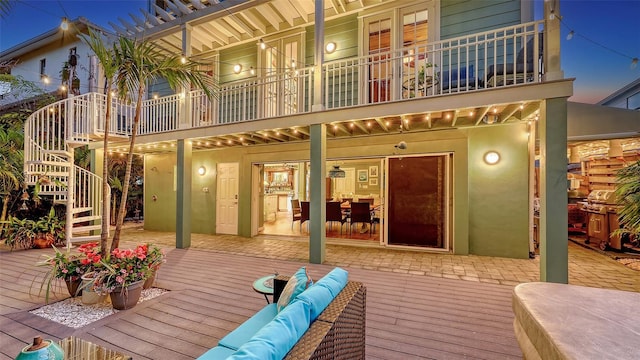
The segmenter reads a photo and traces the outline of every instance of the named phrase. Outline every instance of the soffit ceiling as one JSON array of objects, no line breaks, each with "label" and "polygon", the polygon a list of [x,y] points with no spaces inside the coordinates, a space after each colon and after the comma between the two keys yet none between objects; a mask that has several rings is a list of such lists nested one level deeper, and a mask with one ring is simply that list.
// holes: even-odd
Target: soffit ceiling
[{"label": "soffit ceiling", "polygon": [[[250,41],[275,33],[314,24],[314,1],[304,0],[229,0],[225,1],[205,0],[165,0],[168,9],[166,10],[154,5],[153,14],[141,9],[139,14],[129,14],[130,19],[119,18],[119,24],[109,23],[119,35],[131,37],[143,37],[154,40],[169,53],[182,53],[182,25],[187,24],[191,29],[191,56],[203,58],[213,51]],[[390,0],[326,0],[325,5],[325,18],[357,12],[369,7],[383,3]]]}]

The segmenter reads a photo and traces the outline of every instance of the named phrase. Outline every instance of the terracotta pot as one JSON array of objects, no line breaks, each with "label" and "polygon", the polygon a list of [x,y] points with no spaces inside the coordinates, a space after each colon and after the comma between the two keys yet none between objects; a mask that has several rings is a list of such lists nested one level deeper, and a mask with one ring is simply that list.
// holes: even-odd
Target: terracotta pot
[{"label": "terracotta pot", "polygon": [[64,280],[66,284],[69,293],[71,297],[75,297],[80,295],[82,294],[82,290],[80,287],[82,280],[83,279],[79,278],[74,280],[66,279]]},{"label": "terracotta pot", "polygon": [[141,295],[143,288],[144,280],[140,280],[128,286],[124,287],[119,287],[113,290],[110,294],[110,296],[113,308],[119,310],[125,310],[134,307],[137,303]]},{"label": "terracotta pot", "polygon": [[46,233],[38,233],[33,241],[33,247],[36,248],[42,249],[51,247],[53,244],[55,239],[53,235],[54,234]]},{"label": "terracotta pot", "polygon": [[143,289],[148,289],[152,287],[155,281],[156,275],[156,270],[152,271],[150,276],[145,281],[143,287]]}]

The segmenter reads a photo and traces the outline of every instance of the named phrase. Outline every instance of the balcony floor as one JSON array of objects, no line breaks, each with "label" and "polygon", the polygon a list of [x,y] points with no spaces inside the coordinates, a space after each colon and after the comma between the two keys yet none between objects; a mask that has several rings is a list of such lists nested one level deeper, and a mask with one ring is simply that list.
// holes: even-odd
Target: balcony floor
[{"label": "balcony floor", "polygon": [[[319,278],[335,266],[346,267],[352,280],[365,282],[367,289],[367,359],[466,359],[473,358],[496,359],[521,359],[522,355],[516,341],[512,327],[511,292],[516,283],[538,280],[539,260],[446,255],[363,247],[328,245],[325,265],[309,265],[306,261],[308,249],[306,240],[277,236],[261,236],[251,239],[193,234],[191,250],[174,249],[175,234],[144,231],[139,224],[125,230],[123,248],[144,241],[159,243],[168,250],[168,262],[160,269],[156,285],[171,290],[166,294],[77,330],[65,327],[28,313],[30,309],[42,306],[44,299],[28,292],[33,278],[44,270],[33,266],[42,254],[50,254],[53,250],[0,251],[0,359],[12,359],[29,340],[40,333],[45,338],[58,339],[73,335],[131,355],[136,359],[192,359],[203,353],[227,333],[265,305],[265,299],[251,288],[254,279],[273,272],[292,273],[301,265],[307,265],[313,279]],[[636,272],[607,257],[569,242],[569,271],[571,284],[636,291],[640,291],[640,279]]]}]

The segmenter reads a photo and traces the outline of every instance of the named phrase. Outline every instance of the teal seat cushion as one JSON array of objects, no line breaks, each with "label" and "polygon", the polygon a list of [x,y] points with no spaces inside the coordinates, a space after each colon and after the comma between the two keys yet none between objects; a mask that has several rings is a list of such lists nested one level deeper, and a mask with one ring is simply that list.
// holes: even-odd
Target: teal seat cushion
[{"label": "teal seat cushion", "polygon": [[306,302],[309,306],[310,310],[310,315],[312,323],[319,316],[334,298],[334,297],[328,289],[319,284],[315,284],[306,290],[302,293],[294,300],[295,302],[302,301]]},{"label": "teal seat cushion", "polygon": [[216,360],[225,359],[230,356],[236,351],[222,346],[216,346],[208,351],[196,359],[199,360]]},{"label": "teal seat cushion", "polygon": [[348,272],[342,268],[336,267],[326,275],[318,281],[316,285],[320,285],[327,288],[331,293],[334,298],[339,294],[346,285],[348,281]]},{"label": "teal seat cushion", "polygon": [[304,301],[294,301],[287,306],[269,323],[263,327],[248,341],[243,345],[228,359],[239,360],[281,360],[295,345],[307,330],[311,322],[309,305]]},{"label": "teal seat cushion", "polygon": [[277,313],[277,305],[273,303],[266,306],[243,323],[220,340],[218,344],[219,346],[223,346],[231,349],[236,350],[250,339],[264,326],[276,317]]},{"label": "teal seat cushion", "polygon": [[311,321],[315,320],[342,290],[345,287],[348,280],[348,272],[340,268],[334,268],[334,269],[309,288],[296,297],[296,301],[304,301],[308,303],[310,307],[311,317]]}]

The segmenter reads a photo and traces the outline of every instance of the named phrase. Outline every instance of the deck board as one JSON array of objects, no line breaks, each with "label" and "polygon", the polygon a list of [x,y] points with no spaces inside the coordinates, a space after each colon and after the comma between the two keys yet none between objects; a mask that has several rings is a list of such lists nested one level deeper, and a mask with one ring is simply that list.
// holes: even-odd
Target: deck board
[{"label": "deck board", "polygon": [[[271,273],[291,274],[304,264],[315,281],[331,270],[333,266],[219,253],[214,251],[173,249],[168,252],[168,260],[159,271],[155,285],[172,290],[158,297],[79,329],[70,329],[44,320],[40,321],[26,311],[44,302],[43,298],[29,294],[27,277],[38,276],[43,270],[32,265],[44,251],[17,251],[13,253],[0,253],[0,311],[6,316],[0,316],[0,358],[13,358],[34,335],[45,333],[56,338],[73,335],[131,355],[136,359],[192,359],[214,346],[218,340],[267,304],[264,297],[251,289],[252,280]],[[509,359],[522,357],[513,333],[511,303],[512,286],[491,284],[401,273],[386,272],[346,267],[351,280],[363,282],[367,287],[367,334],[366,345],[367,359]],[[21,273],[21,280],[5,286],[7,280]]]}]

